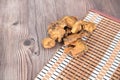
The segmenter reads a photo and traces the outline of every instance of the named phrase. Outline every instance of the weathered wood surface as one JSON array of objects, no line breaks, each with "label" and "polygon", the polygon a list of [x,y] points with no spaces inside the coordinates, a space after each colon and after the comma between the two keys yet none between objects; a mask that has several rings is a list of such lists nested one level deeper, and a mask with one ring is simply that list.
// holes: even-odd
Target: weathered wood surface
[{"label": "weathered wood surface", "polygon": [[56,51],[56,49],[60,47],[62,45],[58,44],[55,48],[51,49],[44,49],[41,45],[41,40],[45,37],[47,36],[47,25],[51,22],[57,20],[57,19],[66,15],[71,15],[76,16],[80,19],[81,19],[87,14],[88,10],[92,9],[96,9],[105,13],[111,15],[115,17],[120,18],[120,8],[119,10],[120,4],[120,0],[0,0],[0,80],[33,80],[39,72]]}]

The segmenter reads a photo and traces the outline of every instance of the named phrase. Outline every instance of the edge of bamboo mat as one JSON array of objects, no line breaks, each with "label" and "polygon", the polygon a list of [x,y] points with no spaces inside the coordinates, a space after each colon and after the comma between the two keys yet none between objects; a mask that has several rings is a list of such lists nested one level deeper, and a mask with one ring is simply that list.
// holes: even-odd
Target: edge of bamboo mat
[{"label": "edge of bamboo mat", "polygon": [[114,17],[104,13],[94,9],[90,9],[92,10],[89,10],[89,12],[93,12],[105,17],[110,19],[116,22],[120,23],[120,19]]}]

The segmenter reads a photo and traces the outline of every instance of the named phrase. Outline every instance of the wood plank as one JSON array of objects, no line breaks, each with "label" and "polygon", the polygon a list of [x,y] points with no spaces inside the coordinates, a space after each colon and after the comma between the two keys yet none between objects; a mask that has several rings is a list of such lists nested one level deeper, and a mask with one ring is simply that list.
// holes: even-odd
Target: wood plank
[{"label": "wood plank", "polygon": [[[0,80],[29,80],[31,79],[33,74],[32,73],[32,62],[31,59],[33,58],[29,56],[33,56],[35,52],[39,53],[38,52],[37,38],[35,28],[35,17],[34,9],[30,8],[32,7],[33,2],[31,1],[32,4],[26,0],[20,0],[22,1],[16,0],[5,0],[7,1],[1,0],[2,7],[1,5],[2,11],[0,21],[2,21],[1,24],[3,26],[0,26],[2,30],[1,34],[2,40],[1,38],[3,46],[1,45],[2,48],[4,48],[0,51],[2,56],[1,57],[2,61],[1,59],[2,64],[0,66],[1,66],[0,71],[2,70],[0,77],[1,78]],[[31,7],[29,7],[30,5]],[[1,52],[2,51],[4,52]]]}]

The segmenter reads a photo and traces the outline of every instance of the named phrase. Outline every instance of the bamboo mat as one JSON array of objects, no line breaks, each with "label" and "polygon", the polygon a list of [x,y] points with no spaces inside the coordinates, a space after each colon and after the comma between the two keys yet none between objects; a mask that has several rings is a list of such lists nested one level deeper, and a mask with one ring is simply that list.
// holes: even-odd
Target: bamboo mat
[{"label": "bamboo mat", "polygon": [[92,35],[87,41],[87,46],[88,44],[89,50],[82,56],[80,56],[76,58],[73,58],[69,55],[67,55],[63,53],[64,47],[60,48],[55,54],[51,60],[45,66],[40,72],[35,79],[36,80],[120,80],[120,21],[112,17],[110,17],[100,12],[93,10],[92,9],[84,19],[85,21],[89,21],[95,23],[97,26],[97,28]]}]

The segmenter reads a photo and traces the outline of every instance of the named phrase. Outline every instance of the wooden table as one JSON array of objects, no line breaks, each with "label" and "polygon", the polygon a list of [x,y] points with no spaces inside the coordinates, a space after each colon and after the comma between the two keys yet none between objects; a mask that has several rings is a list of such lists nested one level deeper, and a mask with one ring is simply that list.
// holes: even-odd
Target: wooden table
[{"label": "wooden table", "polygon": [[45,37],[47,37],[47,25],[51,22],[56,20],[64,16],[69,15],[76,16],[80,19],[84,19],[82,18],[87,14],[88,10],[92,9],[96,9],[105,13],[111,15],[115,17],[120,18],[120,0],[0,0],[0,80],[33,80],[39,72],[51,57],[52,57],[55,52],[62,44],[57,44],[55,48],[49,49],[44,49],[41,44],[41,40]]}]

